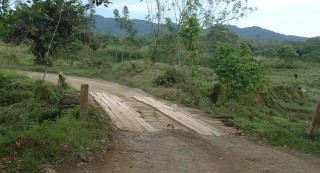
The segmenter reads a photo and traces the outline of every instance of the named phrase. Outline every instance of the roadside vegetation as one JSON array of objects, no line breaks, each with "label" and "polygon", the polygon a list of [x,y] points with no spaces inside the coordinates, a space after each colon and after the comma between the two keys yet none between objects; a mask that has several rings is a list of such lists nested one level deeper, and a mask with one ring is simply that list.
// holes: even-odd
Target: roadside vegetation
[{"label": "roadside vegetation", "polygon": [[[207,67],[199,66],[196,77],[190,77],[192,72],[190,68],[186,66],[182,67],[172,66],[165,63],[157,63],[154,65],[150,62],[149,57],[150,56],[144,48],[137,50],[143,57],[136,60],[128,60],[123,62],[115,56],[110,55],[108,51],[116,49],[116,45],[109,48],[102,48],[95,51],[90,51],[90,58],[83,57],[85,49],[79,54],[78,59],[71,63],[60,57],[55,60],[52,66],[47,71],[55,73],[62,72],[65,74],[98,78],[113,81],[134,87],[141,88],[157,97],[194,107],[199,108],[218,117],[221,116],[234,117],[235,121],[240,123],[246,133],[256,137],[270,144],[289,147],[297,150],[315,154],[320,154],[319,145],[320,145],[319,138],[314,141],[309,138],[309,130],[311,122],[311,117],[315,107],[315,103],[319,100],[320,92],[318,89],[320,82],[318,75],[320,72],[319,63],[296,61],[292,64],[292,68],[286,68],[285,62],[276,58],[271,59],[260,56],[254,58],[264,64],[266,73],[263,79],[264,84],[262,88],[257,88],[246,94],[242,94],[228,98],[217,91],[219,84],[218,76],[213,69]],[[32,61],[33,57],[27,53],[27,46],[22,45],[18,49],[14,46],[8,47],[8,54],[15,52],[17,59],[12,61],[2,57],[2,68],[6,68],[19,70],[40,71],[44,70],[43,66],[34,65]],[[0,48],[4,50],[4,44]],[[298,79],[294,78],[297,73]]]},{"label": "roadside vegetation", "polygon": [[[0,36],[0,68],[13,71],[22,70],[58,73],[104,79],[143,89],[157,97],[198,108],[217,117],[232,117],[234,121],[241,125],[245,134],[253,136],[272,145],[288,147],[300,151],[320,155],[320,136],[313,140],[309,136],[309,130],[316,101],[320,99],[319,37],[311,38],[304,42],[280,42],[268,40],[243,40],[219,23],[244,17],[256,9],[246,6],[246,1],[228,1],[225,8],[214,8],[216,1],[205,1],[209,7],[218,11],[208,11],[197,1],[187,0],[180,4],[166,4],[159,1],[143,1],[149,6],[148,22],[154,22],[154,33],[144,37],[139,36],[131,21],[129,9],[125,6],[120,10],[114,10],[116,21],[122,31],[121,36],[110,33],[93,33],[91,29],[94,12],[90,5],[84,6],[76,1],[65,4],[61,1],[33,1],[33,5],[20,4],[16,11],[6,11],[2,8]],[[17,143],[35,144],[40,147],[48,145],[48,148],[36,150],[30,146],[15,152],[25,159],[26,166],[46,162],[51,162],[62,143],[76,150],[95,147],[91,142],[105,135],[101,132],[89,130],[102,128],[105,120],[94,110],[90,120],[85,122],[76,119],[77,110],[71,111],[65,115],[58,114],[57,106],[64,92],[61,88],[23,78],[10,72],[2,71],[0,85],[3,95],[1,95],[0,130],[3,156],[14,150]],[[166,9],[176,10],[175,18],[168,18]],[[38,9],[44,9],[54,12],[47,16],[43,14],[46,12]],[[49,23],[51,27],[43,27],[42,23]],[[22,20],[26,13],[32,17]],[[105,1],[92,1],[99,5]],[[60,23],[52,19],[62,18]],[[75,34],[63,35],[64,31]],[[89,131],[98,135],[87,135]],[[72,10],[71,14],[63,10]],[[69,122],[73,126],[66,126]],[[74,16],[63,16],[73,14]]]},{"label": "roadside vegetation", "polygon": [[58,164],[71,157],[76,157],[74,153],[87,153],[106,144],[108,137],[107,120],[103,112],[97,107],[91,107],[89,113],[89,117],[86,121],[78,119],[79,115],[79,108],[74,108],[65,113],[61,112],[58,107],[65,93],[74,93],[75,91],[71,89],[65,89],[61,86],[57,86],[37,80],[30,79],[24,76],[19,75],[9,71],[5,71],[1,70],[0,77],[0,149],[0,167],[8,172],[34,172],[40,164]]}]

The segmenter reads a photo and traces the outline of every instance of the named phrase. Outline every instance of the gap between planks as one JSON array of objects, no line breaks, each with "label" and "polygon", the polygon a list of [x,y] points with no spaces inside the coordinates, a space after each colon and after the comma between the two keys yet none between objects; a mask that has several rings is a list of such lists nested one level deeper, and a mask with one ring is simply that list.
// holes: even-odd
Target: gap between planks
[{"label": "gap between planks", "polygon": [[206,135],[210,136],[214,135],[217,136],[221,136],[222,132],[214,127],[210,127],[206,124],[194,118],[190,113],[176,109],[173,108],[164,104],[163,103],[149,97],[133,96],[132,97],[136,100],[146,104],[156,109],[165,115],[171,118],[177,122],[200,134],[202,135]]},{"label": "gap between planks", "polygon": [[97,102],[98,103],[99,103],[102,108],[109,116],[119,129],[123,130],[134,131],[141,131],[156,132],[156,129],[154,128],[143,119],[139,117],[141,115],[132,108],[124,103],[125,102],[118,97],[114,95],[109,95],[105,93],[90,93]]}]

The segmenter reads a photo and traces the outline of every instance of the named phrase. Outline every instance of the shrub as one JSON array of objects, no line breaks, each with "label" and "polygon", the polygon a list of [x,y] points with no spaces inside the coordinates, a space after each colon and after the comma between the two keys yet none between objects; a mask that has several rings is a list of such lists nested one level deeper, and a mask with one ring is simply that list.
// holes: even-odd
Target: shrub
[{"label": "shrub", "polygon": [[35,98],[41,100],[48,102],[46,103],[54,104],[58,104],[62,98],[62,93],[59,93],[58,91],[58,87],[50,85],[39,80],[38,80],[35,85],[34,94]]},{"label": "shrub", "polygon": [[171,74],[167,72],[165,74],[157,76],[154,81],[156,84],[157,85],[159,86],[170,87],[175,83],[175,78],[174,80],[173,76],[169,75]]},{"label": "shrub", "polygon": [[0,89],[4,87],[5,86],[8,79],[7,77],[0,73]]},{"label": "shrub", "polygon": [[[79,113],[79,109],[74,109],[60,116],[60,112],[58,108],[58,104],[61,97],[61,93],[66,91],[61,91],[61,87],[52,85],[39,81],[34,81],[18,75],[0,74],[0,79],[7,78],[11,81],[5,83],[0,89],[6,94],[4,101],[6,103],[10,102],[10,104],[0,105],[0,158],[6,157],[10,163],[0,160],[0,165],[3,165],[3,171],[10,172],[35,172],[37,166],[43,163],[51,163],[61,159],[70,154],[77,152],[88,152],[100,146],[105,146],[108,131],[107,126],[108,121],[102,110],[98,108],[89,108],[89,118],[85,120],[78,119]],[[2,93],[0,93],[0,102],[2,99]]]},{"label": "shrub", "polygon": [[[249,54],[244,53],[244,51],[236,49],[230,45],[223,45],[218,48],[218,51],[212,61],[211,65],[215,72],[218,76],[219,85],[216,86],[219,87],[216,91],[220,91],[219,95],[225,95],[225,100],[222,100],[222,103],[229,99],[237,99],[243,96],[259,90],[263,88],[266,82],[265,73],[265,68],[263,63],[256,60]],[[220,92],[224,91],[224,93]]]},{"label": "shrub", "polygon": [[186,78],[184,74],[183,73],[179,71],[174,68],[171,68],[165,72],[165,74],[160,75],[155,78],[154,81],[155,82],[157,86],[171,87],[175,84],[181,83],[185,82],[185,78]]}]

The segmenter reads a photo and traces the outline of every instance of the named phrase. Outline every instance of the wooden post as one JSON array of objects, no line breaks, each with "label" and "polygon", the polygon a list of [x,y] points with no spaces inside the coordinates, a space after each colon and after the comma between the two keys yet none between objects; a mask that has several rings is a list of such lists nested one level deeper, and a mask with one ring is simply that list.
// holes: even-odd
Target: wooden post
[{"label": "wooden post", "polygon": [[88,84],[81,84],[80,103],[80,119],[86,119],[88,116],[88,92],[89,88]]},{"label": "wooden post", "polygon": [[317,103],[316,108],[312,118],[312,120],[310,134],[312,139],[315,139],[317,135],[316,132],[317,134],[317,130],[320,123],[320,101],[318,102]]}]

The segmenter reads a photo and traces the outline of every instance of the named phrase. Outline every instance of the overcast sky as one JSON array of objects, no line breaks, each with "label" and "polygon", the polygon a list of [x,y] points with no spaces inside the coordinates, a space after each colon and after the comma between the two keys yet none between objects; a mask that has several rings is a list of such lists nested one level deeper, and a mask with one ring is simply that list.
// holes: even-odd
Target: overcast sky
[{"label": "overcast sky", "polygon": [[[248,17],[240,19],[239,21],[232,21],[228,23],[244,28],[243,27],[257,26],[277,32],[282,33],[288,35],[293,35],[309,37],[320,36],[320,0],[249,0],[249,6],[257,7],[259,10],[255,12],[248,15]],[[110,8],[100,7],[96,8],[96,13],[106,17],[113,17],[112,11],[116,8],[120,10],[124,5],[128,6],[130,13],[130,18],[135,19],[144,19],[147,12],[146,6],[144,2],[138,2],[141,0],[112,0],[113,4],[108,7]]]}]

